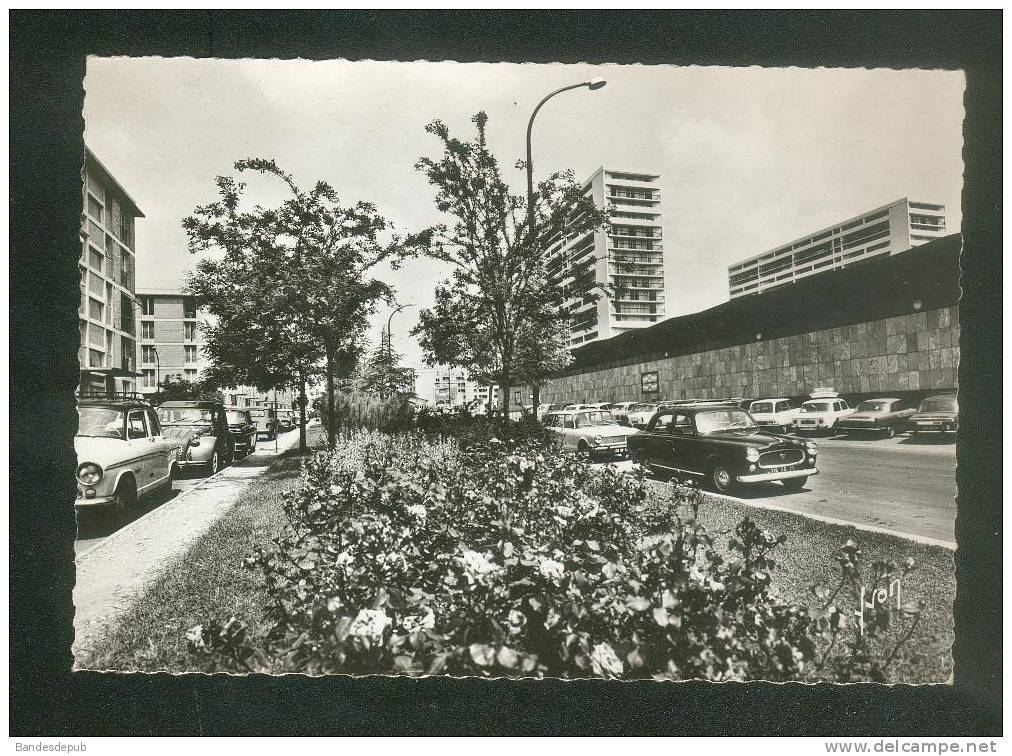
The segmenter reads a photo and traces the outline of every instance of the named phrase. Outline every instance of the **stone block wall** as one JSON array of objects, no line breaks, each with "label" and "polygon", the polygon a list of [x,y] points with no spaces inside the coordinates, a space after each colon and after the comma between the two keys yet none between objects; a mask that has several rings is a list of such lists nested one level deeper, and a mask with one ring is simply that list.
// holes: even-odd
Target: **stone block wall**
[{"label": "stone block wall", "polygon": [[[734,346],[559,377],[541,389],[542,403],[736,397],[802,396],[819,387],[831,387],[842,394],[895,393],[956,389],[959,354],[958,306],[950,307]],[[657,370],[660,391],[646,395],[641,388],[641,374]]]}]

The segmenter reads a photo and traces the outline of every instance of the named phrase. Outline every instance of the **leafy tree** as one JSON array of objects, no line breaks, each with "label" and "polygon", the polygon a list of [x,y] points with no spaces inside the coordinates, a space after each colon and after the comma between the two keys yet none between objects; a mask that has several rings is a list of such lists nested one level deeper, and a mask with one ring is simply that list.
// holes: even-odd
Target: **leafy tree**
[{"label": "leafy tree", "polygon": [[[465,142],[451,136],[446,125],[436,119],[425,128],[442,143],[443,153],[437,161],[423,156],[416,165],[436,188],[436,207],[454,219],[452,226],[438,226],[429,255],[452,265],[451,278],[437,289],[434,308],[422,312],[416,331],[431,361],[466,367],[479,379],[488,379],[502,387],[504,417],[508,417],[511,385],[519,379],[541,380],[564,343],[558,323],[568,315],[559,308],[560,292],[548,283],[545,252],[553,241],[599,228],[607,223],[607,212],[598,209],[576,181],[572,171],[556,173],[537,184],[534,200],[535,233],[529,231],[526,196],[513,193],[502,177],[499,166],[486,141],[487,114],[480,112],[472,120],[478,129],[475,139]],[[525,355],[523,367],[518,362],[518,355]],[[546,338],[553,343],[538,346]]]},{"label": "leafy tree", "polygon": [[158,386],[156,403],[171,401],[196,400],[212,397],[222,400],[222,397],[213,378],[205,376],[203,380],[195,382],[188,381],[178,374],[168,374],[162,378]]},{"label": "leafy tree", "polygon": [[[338,374],[379,301],[392,297],[391,287],[371,275],[380,262],[396,267],[402,258],[424,250],[432,237],[431,230],[402,238],[391,233],[391,225],[370,202],[342,205],[334,188],[320,180],[309,191],[302,188],[272,160],[248,158],[234,164],[239,173],[251,171],[281,180],[290,194],[277,208],[240,209],[246,185],[230,177],[218,177],[219,201],[199,208],[183,224],[189,235],[191,252],[215,250],[225,253],[222,259],[202,261],[196,278],[219,276],[215,282],[220,288],[226,282],[238,286],[234,293],[252,297],[242,302],[252,323],[242,326],[237,305],[219,307],[233,316],[219,326],[221,340],[240,335],[239,357],[227,355],[224,347],[208,356],[224,360],[224,366],[262,375],[264,380],[276,379],[286,371],[299,373],[301,436],[305,433],[305,380],[309,378],[309,368],[322,356],[331,419]],[[258,335],[277,349],[255,347]],[[328,442],[335,444],[335,426],[328,424]]]},{"label": "leafy tree", "polygon": [[360,364],[355,377],[355,390],[378,395],[385,399],[401,395],[413,395],[417,372],[412,368],[401,365],[401,355],[392,349],[389,340],[387,335],[379,346],[371,352],[366,360]]}]

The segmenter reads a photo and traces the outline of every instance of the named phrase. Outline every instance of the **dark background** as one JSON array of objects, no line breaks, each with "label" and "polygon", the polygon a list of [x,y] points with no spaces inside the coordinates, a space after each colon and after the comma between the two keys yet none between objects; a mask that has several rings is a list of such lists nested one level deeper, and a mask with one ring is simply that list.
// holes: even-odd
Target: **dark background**
[{"label": "dark background", "polygon": [[[623,734],[920,735],[1001,734],[1001,11],[800,12],[368,11],[318,12],[120,11],[11,11],[10,327],[11,403],[10,727],[12,735],[203,734]],[[87,54],[484,61],[958,68],[966,71],[960,391],[961,419],[958,453],[957,574],[955,676],[952,686],[802,685],[455,680],[71,673],[75,461],[72,439],[76,426],[78,270],[85,58]]]}]

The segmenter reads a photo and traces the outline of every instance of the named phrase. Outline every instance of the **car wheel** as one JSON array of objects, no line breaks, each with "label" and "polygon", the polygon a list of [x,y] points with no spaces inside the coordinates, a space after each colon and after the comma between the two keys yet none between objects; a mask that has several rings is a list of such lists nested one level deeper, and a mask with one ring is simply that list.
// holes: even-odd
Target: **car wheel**
[{"label": "car wheel", "polygon": [[783,485],[786,489],[794,491],[801,490],[807,481],[809,476],[805,476],[803,477],[791,478],[781,481]]},{"label": "car wheel", "polygon": [[137,504],[137,490],[135,480],[131,477],[127,477],[120,481],[114,494],[113,500],[111,504],[111,508],[115,514],[125,514]]},{"label": "car wheel", "polygon": [[734,477],[730,470],[722,464],[718,464],[711,468],[708,478],[711,485],[716,492],[724,494],[730,493],[734,487]]},{"label": "car wheel", "polygon": [[208,464],[209,474],[213,475],[219,471],[220,467],[220,460],[219,455],[217,450],[212,452],[212,456]]}]

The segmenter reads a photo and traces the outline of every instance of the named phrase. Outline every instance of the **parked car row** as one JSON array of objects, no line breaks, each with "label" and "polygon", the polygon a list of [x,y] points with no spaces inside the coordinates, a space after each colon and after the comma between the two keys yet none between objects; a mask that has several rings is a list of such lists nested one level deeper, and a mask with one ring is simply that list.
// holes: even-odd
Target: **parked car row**
[{"label": "parked car row", "polygon": [[660,474],[674,474],[705,481],[717,492],[728,492],[742,485],[778,481],[790,489],[801,489],[810,477],[818,475],[816,441],[799,437],[802,432],[825,431],[852,433],[873,432],[892,437],[902,427],[913,432],[954,432],[958,426],[958,408],[955,395],[938,395],[925,398],[916,409],[897,398],[866,399],[853,408],[833,392],[821,390],[796,407],[786,397],[747,401],[735,398],[696,401],[688,400],[661,402],[651,405],[594,403],[547,407],[543,424],[562,446],[593,456],[627,455],[634,461]]},{"label": "parked car row", "polygon": [[173,476],[182,468],[201,467],[211,474],[255,451],[259,435],[275,438],[278,432],[295,427],[294,413],[289,410],[276,411],[272,408],[226,409],[221,401],[213,400],[167,401],[154,408],[139,395],[133,394],[82,395],[79,401],[79,426],[75,441],[78,463],[77,506],[81,508],[109,508],[121,511],[129,509],[143,496],[172,485]]}]

